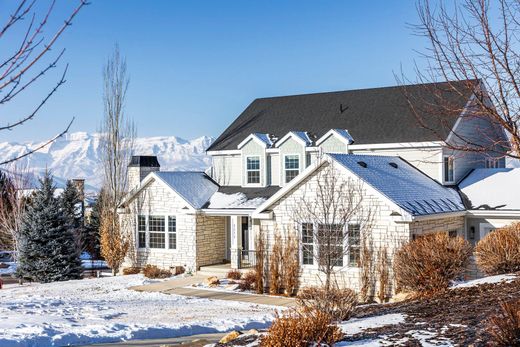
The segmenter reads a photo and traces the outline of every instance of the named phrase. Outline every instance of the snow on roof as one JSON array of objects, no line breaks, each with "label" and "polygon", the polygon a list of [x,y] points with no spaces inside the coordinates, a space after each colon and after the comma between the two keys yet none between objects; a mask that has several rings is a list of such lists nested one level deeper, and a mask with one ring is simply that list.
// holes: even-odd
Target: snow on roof
[{"label": "snow on roof", "polygon": [[185,171],[173,171],[169,172],[163,171],[159,171],[154,173],[173,190],[188,202],[195,208],[202,208],[208,201],[214,193],[218,191],[218,185],[203,172]]},{"label": "snow on roof", "polygon": [[510,168],[484,169],[474,169],[459,185],[459,189],[467,197],[471,204],[471,208],[476,209],[491,209],[514,210],[520,210],[520,168]]},{"label": "snow on roof", "polygon": [[465,210],[462,200],[456,190],[443,186],[414,167],[399,157],[393,156],[338,154],[328,154],[332,159],[352,172],[392,201],[400,207],[414,216],[440,213],[461,211]]},{"label": "snow on roof", "polygon": [[254,209],[261,205],[267,199],[262,197],[253,198],[248,200],[247,196],[244,193],[240,192],[232,194],[228,194],[217,192],[210,197],[209,205],[205,208],[213,209],[238,208],[249,208]]},{"label": "snow on roof", "polygon": [[270,148],[273,144],[273,143],[269,136],[269,134],[261,133],[254,133],[255,136],[263,142],[267,144]]},{"label": "snow on roof", "polygon": [[354,140],[348,131],[349,130],[343,129],[333,129],[337,134],[346,139],[349,143],[350,144],[354,143]]},{"label": "snow on roof", "polygon": [[291,133],[292,133],[300,138],[305,142],[306,146],[310,146],[312,143],[312,141],[309,136],[307,132],[301,131],[291,131]]}]

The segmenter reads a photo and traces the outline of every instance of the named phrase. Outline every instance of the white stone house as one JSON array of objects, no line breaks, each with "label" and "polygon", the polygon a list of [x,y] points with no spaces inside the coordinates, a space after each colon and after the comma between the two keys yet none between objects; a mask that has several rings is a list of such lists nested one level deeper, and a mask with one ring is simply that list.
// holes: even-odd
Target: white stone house
[{"label": "white stone house", "polygon": [[[461,111],[457,116],[438,122],[433,117],[427,129],[412,115],[409,104],[400,87],[383,88],[257,99],[222,133],[206,152],[213,158],[213,166],[206,172],[161,172],[157,158],[149,156],[134,156],[129,169],[129,180],[132,190],[121,206],[120,215],[127,230],[135,239],[135,249],[130,258],[139,265],[154,264],[162,267],[183,266],[194,271],[211,264],[228,264],[229,268],[249,268],[255,261],[255,236],[264,232],[270,241],[275,230],[294,230],[299,236],[302,268],[301,285],[316,283],[318,273],[313,264],[304,264],[305,248],[301,225],[290,216],[290,204],[303,192],[312,191],[313,182],[324,166],[335,165],[345,177],[355,178],[366,187],[366,199],[378,207],[371,238],[375,244],[388,246],[391,252],[399,244],[424,233],[440,231],[468,238],[479,232],[472,229],[473,220],[485,204],[473,206],[468,198],[459,192],[458,184],[468,180],[474,172],[505,168],[505,160],[493,151],[467,154],[452,151],[447,144],[462,136],[476,143],[507,145],[508,141],[504,131],[483,117],[473,116],[474,90],[479,87],[478,81],[459,81],[461,93],[455,93],[441,84],[434,86]],[[346,255],[340,270],[347,286],[358,287],[359,275],[354,252]],[[407,87],[408,92],[421,89],[421,85]],[[517,214],[508,212],[513,220],[520,218]],[[446,139],[439,142],[439,134]]]}]

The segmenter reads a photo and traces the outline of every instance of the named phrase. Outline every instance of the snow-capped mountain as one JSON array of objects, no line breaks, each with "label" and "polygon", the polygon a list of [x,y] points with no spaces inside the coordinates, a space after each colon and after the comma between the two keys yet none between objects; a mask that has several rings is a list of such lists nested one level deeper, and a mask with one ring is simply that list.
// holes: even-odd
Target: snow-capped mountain
[{"label": "snow-capped mountain", "polygon": [[[41,150],[20,161],[17,165],[24,167],[37,174],[49,169],[58,181],[75,178],[85,178],[87,186],[99,188],[102,182],[102,172],[100,164],[100,135],[96,133],[90,134],[83,132],[77,132],[68,134]],[[161,170],[205,170],[210,164],[210,158],[204,153],[214,139],[210,137],[204,136],[191,140],[186,140],[173,136],[166,136],[162,137],[142,137],[136,139],[134,153],[138,155],[156,155],[161,165]],[[3,160],[18,156],[40,145],[40,142],[13,143],[4,141],[0,146],[0,156]]]}]

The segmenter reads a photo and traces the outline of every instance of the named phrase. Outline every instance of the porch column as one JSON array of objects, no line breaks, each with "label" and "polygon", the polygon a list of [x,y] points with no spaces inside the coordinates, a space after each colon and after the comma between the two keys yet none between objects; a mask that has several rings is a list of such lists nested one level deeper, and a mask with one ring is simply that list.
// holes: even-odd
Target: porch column
[{"label": "porch column", "polygon": [[238,269],[240,265],[241,250],[242,240],[241,241],[242,236],[241,229],[241,216],[230,216],[230,225],[231,247],[231,268]]}]

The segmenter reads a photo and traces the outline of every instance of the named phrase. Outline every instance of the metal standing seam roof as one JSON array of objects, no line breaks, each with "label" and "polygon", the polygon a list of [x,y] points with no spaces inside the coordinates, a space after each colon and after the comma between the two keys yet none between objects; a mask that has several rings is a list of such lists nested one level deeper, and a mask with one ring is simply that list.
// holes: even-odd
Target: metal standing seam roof
[{"label": "metal standing seam roof", "polygon": [[218,191],[219,185],[203,172],[187,171],[159,171],[154,173],[173,190],[187,201],[193,208],[200,209],[206,204],[214,193]]},{"label": "metal standing seam roof", "polygon": [[455,189],[443,186],[399,157],[393,156],[338,154],[328,154],[332,159],[349,170],[410,214],[416,216],[450,212],[464,211],[465,207],[458,193]]}]

